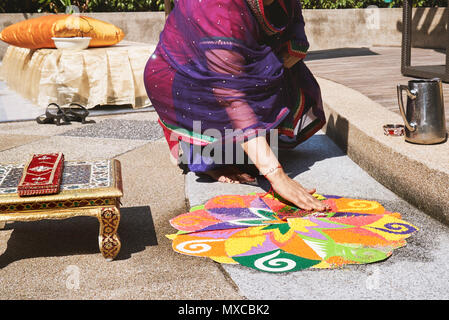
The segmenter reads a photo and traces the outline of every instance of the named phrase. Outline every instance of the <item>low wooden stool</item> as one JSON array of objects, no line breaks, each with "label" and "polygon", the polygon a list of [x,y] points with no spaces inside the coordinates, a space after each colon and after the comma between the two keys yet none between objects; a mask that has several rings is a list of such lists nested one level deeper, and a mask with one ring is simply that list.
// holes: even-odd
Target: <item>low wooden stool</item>
[{"label": "low wooden stool", "polygon": [[120,199],[123,194],[120,162],[116,160],[95,160],[91,161],[65,161],[60,193],[53,195],[25,197],[18,197],[17,189],[25,164],[0,164],[0,227],[9,221],[34,221],[46,219],[63,219],[80,216],[90,216],[98,218],[100,224],[99,237],[99,248],[104,257],[109,261],[113,260],[120,251],[121,245],[117,232],[120,219]]}]

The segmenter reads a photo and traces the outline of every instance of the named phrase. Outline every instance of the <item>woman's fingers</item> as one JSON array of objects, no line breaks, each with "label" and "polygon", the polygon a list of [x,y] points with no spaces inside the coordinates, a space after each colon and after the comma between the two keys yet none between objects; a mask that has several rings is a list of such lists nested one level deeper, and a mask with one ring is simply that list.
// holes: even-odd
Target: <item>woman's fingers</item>
[{"label": "woman's fingers", "polygon": [[312,189],[307,189],[307,192],[312,195],[315,193],[316,193],[316,189],[314,188]]},{"label": "woman's fingers", "polygon": [[324,205],[323,207],[320,202],[314,198],[313,199],[307,198],[305,201],[307,208],[306,210],[316,210],[320,211],[324,209]]},{"label": "woman's fingers", "polygon": [[297,185],[293,185],[294,188],[290,189],[287,193],[282,194],[277,191],[280,195],[294,204],[298,207],[302,209],[312,211],[312,210],[321,211],[326,211],[329,207],[324,203],[312,196],[310,192],[308,192],[312,190],[306,190],[302,188]]},{"label": "woman's fingers", "polygon": [[299,187],[303,189],[311,196],[307,198],[313,201],[309,204],[312,205],[313,209],[320,211],[325,211],[330,209],[329,205],[326,204],[312,196],[316,193],[316,188],[306,189],[300,184],[299,183],[295,181]]},{"label": "woman's fingers", "polygon": [[302,201],[298,199],[298,201],[301,201],[301,205],[306,206],[312,209],[307,209],[301,206],[299,206],[303,209],[308,210],[317,210],[322,211],[326,209],[326,205],[314,197],[313,196],[316,192],[316,188],[306,189],[298,182],[294,180],[292,180],[295,184],[298,191],[302,196],[298,197],[301,199],[306,199],[309,201]]},{"label": "woman's fingers", "polygon": [[[316,191],[316,189],[304,189],[302,186],[297,189],[297,196],[296,201],[294,201],[295,204],[301,208],[305,210],[310,210],[325,211],[328,207],[328,206],[319,200],[312,196]],[[298,186],[300,186],[299,183]]]}]

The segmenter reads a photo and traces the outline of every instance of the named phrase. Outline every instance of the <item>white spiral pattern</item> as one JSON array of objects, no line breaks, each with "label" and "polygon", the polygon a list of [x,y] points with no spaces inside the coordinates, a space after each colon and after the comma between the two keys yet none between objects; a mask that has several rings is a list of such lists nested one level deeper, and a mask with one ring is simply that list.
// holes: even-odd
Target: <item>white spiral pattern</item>
[{"label": "white spiral pattern", "polygon": [[[261,270],[271,272],[283,272],[291,270],[295,268],[296,266],[296,262],[292,260],[286,258],[282,258],[274,259],[282,252],[279,250],[271,254],[258,259],[254,262],[255,267]],[[274,267],[272,268],[271,268],[265,265],[266,262],[268,265]],[[284,264],[287,264],[283,267],[280,266]]]},{"label": "white spiral pattern", "polygon": [[212,247],[204,242],[210,242],[225,241],[222,239],[206,239],[204,240],[192,240],[183,242],[177,245],[176,248],[179,251],[183,253],[190,254],[196,254],[203,253],[209,251]]}]

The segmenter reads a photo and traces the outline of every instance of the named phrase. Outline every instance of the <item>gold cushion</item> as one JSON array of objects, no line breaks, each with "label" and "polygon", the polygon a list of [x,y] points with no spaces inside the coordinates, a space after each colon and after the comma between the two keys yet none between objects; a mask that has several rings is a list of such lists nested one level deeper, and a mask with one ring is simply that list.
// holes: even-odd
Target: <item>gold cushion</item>
[{"label": "gold cushion", "polygon": [[32,49],[47,48],[56,48],[51,37],[92,37],[89,47],[99,47],[113,45],[121,41],[125,36],[122,30],[114,25],[94,18],[83,16],[62,14],[56,15],[47,15],[22,21],[9,26],[2,30],[0,34],[0,40],[15,46]]}]

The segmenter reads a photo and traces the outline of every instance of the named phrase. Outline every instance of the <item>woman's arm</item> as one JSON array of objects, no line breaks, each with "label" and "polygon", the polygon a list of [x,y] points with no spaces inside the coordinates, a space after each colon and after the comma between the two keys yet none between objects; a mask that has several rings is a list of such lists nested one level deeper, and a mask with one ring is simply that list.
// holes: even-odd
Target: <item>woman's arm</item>
[{"label": "woman's arm", "polygon": [[[271,7],[273,10],[277,9],[279,13],[282,7],[284,11],[287,10],[293,10],[290,13],[293,17],[289,24],[287,30],[284,32],[287,34],[288,40],[283,46],[283,49],[281,55],[283,59],[284,66],[287,68],[291,68],[298,62],[304,59],[307,53],[309,47],[309,43],[306,36],[305,31],[305,26],[304,19],[302,13],[301,5],[297,3],[293,4],[291,8],[287,9],[283,3],[284,2],[280,2],[277,7],[273,6],[267,7],[267,12],[269,12]],[[272,4],[275,1],[271,1]]]},{"label": "woman's arm", "polygon": [[[299,207],[306,210],[317,210],[321,211],[327,208],[322,203],[311,195],[315,190],[307,190],[300,184],[286,175],[282,168],[278,168],[280,165],[277,158],[266,141],[265,137],[261,136],[252,139],[242,144],[243,149],[262,174],[270,181],[274,190],[285,199]],[[237,90],[217,87],[213,89],[218,101],[222,101],[223,107],[225,107],[234,129],[245,129],[258,121],[250,106],[246,103],[244,94]],[[206,54],[209,69],[221,74],[231,74],[236,75],[240,74],[244,61],[244,57],[235,52],[217,49],[207,51]]]},{"label": "woman's arm", "polygon": [[317,190],[313,189],[306,189],[299,183],[289,177],[283,170],[276,156],[268,144],[264,136],[260,136],[243,143],[242,146],[244,150],[259,170],[270,182],[273,188],[280,196],[296,205],[298,207],[307,210],[314,210],[323,211],[328,209],[329,207],[311,195]]}]

